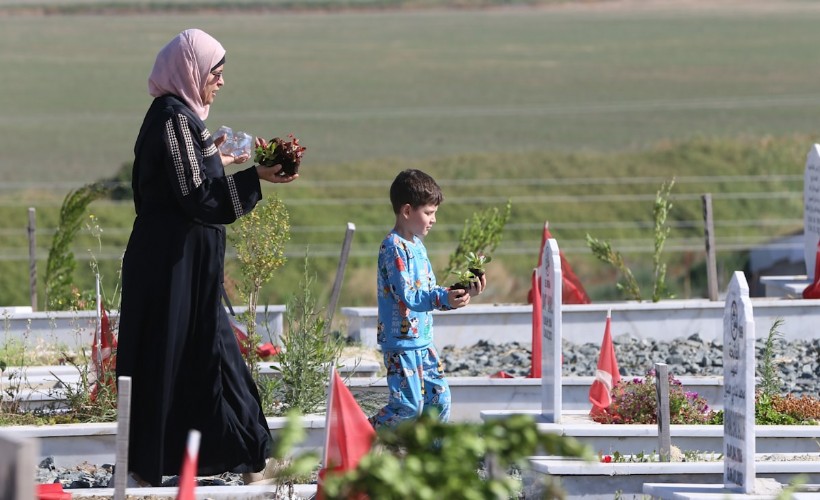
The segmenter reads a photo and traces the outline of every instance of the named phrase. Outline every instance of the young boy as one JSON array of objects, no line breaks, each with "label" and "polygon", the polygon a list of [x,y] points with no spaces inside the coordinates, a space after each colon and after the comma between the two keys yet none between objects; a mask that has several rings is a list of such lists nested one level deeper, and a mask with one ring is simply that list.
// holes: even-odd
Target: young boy
[{"label": "young boy", "polygon": [[436,222],[436,213],[443,200],[441,189],[432,177],[420,170],[408,169],[398,174],[390,187],[390,198],[396,218],[394,228],[381,244],[378,259],[378,312],[377,339],[383,352],[389,395],[388,404],[368,420],[376,428],[385,425],[396,425],[402,421],[417,418],[426,407],[436,407],[443,422],[449,419],[451,396],[433,341],[433,324],[432,309],[449,310],[463,307],[470,302],[470,293],[481,293],[486,283],[484,279],[470,291],[449,289],[438,285],[422,239]]}]

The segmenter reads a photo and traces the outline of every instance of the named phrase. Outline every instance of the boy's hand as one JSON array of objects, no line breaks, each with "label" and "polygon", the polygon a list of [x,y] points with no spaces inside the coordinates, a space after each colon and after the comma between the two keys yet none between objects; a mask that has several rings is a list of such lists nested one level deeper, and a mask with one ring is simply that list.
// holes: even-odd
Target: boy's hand
[{"label": "boy's hand", "polygon": [[448,289],[448,302],[450,306],[455,309],[460,308],[465,306],[469,303],[470,299],[470,294],[466,290],[460,289],[454,289],[456,290]]},{"label": "boy's hand", "polygon": [[469,288],[469,295],[474,296],[479,295],[483,292],[486,287],[486,274],[482,274],[480,278],[476,281],[472,282]]}]

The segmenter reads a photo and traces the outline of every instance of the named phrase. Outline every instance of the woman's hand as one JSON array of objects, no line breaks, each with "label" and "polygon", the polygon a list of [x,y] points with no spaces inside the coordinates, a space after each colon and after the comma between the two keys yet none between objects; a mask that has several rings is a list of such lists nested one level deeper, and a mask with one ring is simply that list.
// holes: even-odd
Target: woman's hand
[{"label": "woman's hand", "polygon": [[219,148],[222,143],[227,139],[227,135],[223,135],[214,139],[214,144],[219,151],[221,160],[223,167],[227,166],[231,164],[242,164],[250,159],[250,154],[245,154],[235,157],[229,154],[224,154]]},{"label": "woman's hand", "polygon": [[268,167],[257,165],[256,168],[257,173],[260,179],[273,183],[288,183],[293,181],[300,176],[297,174],[287,176],[279,175],[282,169],[282,165],[276,165]]},{"label": "woman's hand", "polygon": [[[300,176],[297,174],[287,176],[279,175],[282,169],[282,165],[275,165],[268,167],[257,165],[256,167],[257,173],[260,179],[273,183],[288,183],[293,181]],[[255,142],[257,147],[267,147],[267,141],[261,137],[257,137]]]},{"label": "woman's hand", "polygon": [[231,155],[227,155],[220,153],[221,159],[222,159],[223,167],[232,164],[240,164],[244,163],[250,159],[250,154],[244,154],[235,157]]}]

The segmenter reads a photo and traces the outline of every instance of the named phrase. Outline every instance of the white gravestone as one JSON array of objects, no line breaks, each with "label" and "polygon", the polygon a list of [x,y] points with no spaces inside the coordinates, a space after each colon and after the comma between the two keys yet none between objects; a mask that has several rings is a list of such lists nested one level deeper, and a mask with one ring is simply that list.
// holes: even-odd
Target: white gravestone
[{"label": "white gravestone", "polygon": [[818,241],[820,241],[820,144],[814,144],[807,155],[804,177],[804,253],[807,278],[812,281],[814,277]]},{"label": "white gravestone", "polygon": [[33,473],[36,469],[39,452],[39,442],[31,438],[22,438],[0,431],[0,500],[35,499],[35,483]]},{"label": "white gravestone", "polygon": [[559,250],[556,239],[548,239],[544,246],[542,258],[542,266],[539,270],[540,278],[540,290],[542,302],[542,416],[548,423],[560,423],[562,408],[562,330],[561,326],[562,286],[562,274]]},{"label": "white gravestone", "polygon": [[752,306],[749,296],[749,289],[744,273],[736,270],[728,287],[724,312],[724,345],[723,349],[724,365],[724,439],[723,443],[724,463],[724,487],[747,494],[753,493],[755,479],[755,421],[754,417],[755,379],[755,330]]}]

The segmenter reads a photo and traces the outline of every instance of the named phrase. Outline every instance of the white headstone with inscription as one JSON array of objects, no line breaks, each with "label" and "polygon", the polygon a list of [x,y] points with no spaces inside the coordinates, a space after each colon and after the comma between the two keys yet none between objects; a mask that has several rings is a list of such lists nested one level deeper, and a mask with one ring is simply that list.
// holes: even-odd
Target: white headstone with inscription
[{"label": "white headstone with inscription", "polygon": [[820,237],[820,144],[814,144],[807,155],[804,178],[804,254],[807,276],[811,281],[814,277],[817,248]]},{"label": "white headstone with inscription", "polygon": [[39,442],[32,438],[21,438],[6,432],[0,431],[0,500],[35,499],[35,483],[33,473],[36,469],[39,452]]},{"label": "white headstone with inscription", "polygon": [[560,255],[556,239],[549,238],[544,246],[541,262],[540,277],[540,290],[542,301],[542,417],[549,423],[560,423],[562,408],[562,368],[561,364],[562,348],[561,308],[562,304],[562,275]]},{"label": "white headstone with inscription", "polygon": [[753,492],[755,480],[755,425],[754,413],[755,369],[755,331],[752,306],[749,296],[749,289],[744,273],[736,270],[728,287],[724,312],[724,345],[723,349],[724,377],[724,486],[729,489],[748,494]]}]

